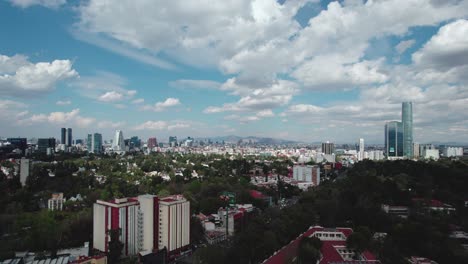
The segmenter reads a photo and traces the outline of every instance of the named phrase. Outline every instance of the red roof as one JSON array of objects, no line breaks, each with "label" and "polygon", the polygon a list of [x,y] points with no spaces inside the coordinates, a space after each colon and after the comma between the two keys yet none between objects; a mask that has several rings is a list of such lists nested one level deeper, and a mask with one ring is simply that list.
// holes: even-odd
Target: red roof
[{"label": "red roof", "polygon": [[261,199],[265,197],[266,196],[262,195],[264,194],[256,190],[250,190],[249,192],[251,196],[252,197],[256,199]]},{"label": "red roof", "polygon": [[[263,264],[279,264],[286,263],[290,260],[297,256],[297,252],[300,242],[302,238],[310,236],[316,232],[320,231],[324,231],[328,230],[320,226],[312,227],[304,233],[300,235],[295,239],[281,249],[272,256],[263,262]],[[346,241],[342,240],[334,240],[332,241],[323,241],[321,250],[322,258],[320,261],[320,264],[326,264],[336,262],[343,262],[344,260],[338,252],[334,246],[346,246]],[[362,254],[366,260],[364,261],[347,261],[345,262],[351,264],[354,263],[380,263],[375,257],[374,255],[367,251]],[[353,231],[351,228],[337,228],[332,231],[342,232],[347,238]]]}]

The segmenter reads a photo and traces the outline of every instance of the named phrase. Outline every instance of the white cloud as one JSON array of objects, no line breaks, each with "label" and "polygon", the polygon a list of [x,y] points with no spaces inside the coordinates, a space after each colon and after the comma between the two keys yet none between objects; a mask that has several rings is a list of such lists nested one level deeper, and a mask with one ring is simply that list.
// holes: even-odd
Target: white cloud
[{"label": "white cloud", "polygon": [[163,121],[148,121],[135,127],[134,130],[163,130],[170,131],[180,129],[184,129],[189,128],[191,127],[190,123],[183,121],[175,121],[171,122]]},{"label": "white cloud", "polygon": [[161,112],[166,110],[169,108],[176,106],[181,105],[180,100],[176,98],[167,98],[166,100],[162,102],[158,102],[153,105],[146,105],[141,108],[143,110],[145,110],[157,112]]},{"label": "white cloud", "polygon": [[124,98],[123,94],[119,93],[115,91],[110,91],[105,93],[100,96],[99,96],[98,100],[104,102],[113,102],[120,101]]},{"label": "white cloud", "polygon": [[110,128],[114,129],[121,128],[127,123],[122,121],[116,122],[114,122],[105,120],[103,121],[97,122],[97,127],[102,129],[106,128]]},{"label": "white cloud", "polygon": [[32,63],[27,60],[27,57],[21,55],[17,55],[10,57],[0,54],[0,94],[14,96],[23,96],[21,97],[37,95],[53,90],[58,82],[67,79],[73,78],[78,76],[78,74],[72,67],[71,61],[67,60],[55,60],[51,62],[46,62]]},{"label": "white cloud", "polygon": [[252,88],[243,84],[239,84],[237,78],[231,78],[224,83],[221,87],[220,90],[230,91],[234,95],[240,95],[241,97],[236,103],[226,103],[219,107],[212,106],[208,107],[204,110],[204,113],[236,112],[255,112],[265,110],[270,110],[274,108],[288,104],[292,98],[292,96],[298,92],[298,85],[291,81],[283,80],[279,80],[275,82],[270,86],[259,88]]},{"label": "white cloud", "polygon": [[144,103],[144,99],[142,98],[138,98],[140,99],[136,99],[131,102],[133,104],[139,104]]},{"label": "white cloud", "polygon": [[468,20],[464,20],[462,19],[448,24],[440,28],[437,34],[432,37],[424,46],[422,49],[413,54],[412,58],[416,65],[423,67],[434,67],[442,70],[446,70],[455,67],[468,64]]},{"label": "white cloud", "polygon": [[80,109],[76,108],[69,112],[52,112],[48,114],[35,114],[25,118],[16,120],[17,125],[30,125],[47,122],[47,123],[58,126],[59,125],[73,125],[82,128],[88,127],[95,122],[95,118],[89,117],[85,117],[80,115]]},{"label": "white cloud", "polygon": [[60,100],[56,102],[56,105],[60,105],[61,106],[66,105],[70,105],[72,103],[71,100]]},{"label": "white cloud", "polygon": [[86,76],[82,76],[77,80],[70,83],[70,87],[77,88],[74,90],[81,95],[101,102],[112,103],[118,102],[126,100],[130,100],[137,94],[137,90],[130,90],[126,88],[128,81],[123,77],[119,75],[112,73],[104,71],[99,71],[94,75]]},{"label": "white cloud", "polygon": [[410,39],[410,40],[401,41],[395,48],[399,55],[403,53],[408,49],[412,47],[415,43],[415,41],[414,39]]},{"label": "white cloud", "polygon": [[182,79],[181,79],[169,82],[169,86],[170,86],[174,88],[186,89],[184,88],[203,89],[218,89],[221,87],[222,83],[210,80],[198,80]]},{"label": "white cloud", "polygon": [[8,0],[14,5],[23,8],[27,8],[34,5],[40,5],[46,7],[55,9],[66,3],[66,0]]}]

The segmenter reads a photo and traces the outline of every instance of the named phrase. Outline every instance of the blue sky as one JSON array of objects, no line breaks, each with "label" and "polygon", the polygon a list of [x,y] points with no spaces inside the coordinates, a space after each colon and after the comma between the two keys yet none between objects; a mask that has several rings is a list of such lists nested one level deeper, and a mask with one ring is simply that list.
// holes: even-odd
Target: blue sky
[{"label": "blue sky", "polygon": [[242,136],[254,135],[312,142],[319,141],[354,142],[361,138],[374,143],[383,143],[383,128],[386,121],[400,119],[402,101],[414,101],[415,140],[421,142],[453,140],[467,142],[468,121],[468,37],[468,1],[413,0],[375,1],[359,1],[255,0],[221,1],[215,4],[208,1],[115,1],[93,0],[83,1],[49,0],[1,0],[0,5],[0,104],[0,136],[59,137],[60,127],[73,127],[75,138],[84,138],[87,133],[100,132],[107,138],[111,138],[114,130],[122,129],[126,138],[135,135],[144,138],[155,136],[166,142],[168,135],[206,137],[235,134]]}]

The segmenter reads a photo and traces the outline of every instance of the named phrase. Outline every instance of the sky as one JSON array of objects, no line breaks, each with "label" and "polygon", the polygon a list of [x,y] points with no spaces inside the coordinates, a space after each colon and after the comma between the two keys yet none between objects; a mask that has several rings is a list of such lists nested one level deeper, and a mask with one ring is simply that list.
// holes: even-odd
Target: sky
[{"label": "sky", "polygon": [[123,130],[124,136],[156,137],[161,141],[167,141],[168,136],[189,137],[209,137],[229,135],[270,137],[308,142],[332,141],[339,143],[357,142],[360,137],[371,143],[384,143],[384,122],[401,119],[401,102],[413,101],[414,142],[455,141],[468,143],[468,0],[356,0],[334,1],[302,0],[226,0],[222,1],[156,0],[0,0],[0,137],[60,137],[60,127],[73,128],[74,138],[85,138],[88,133],[102,133],[105,139],[111,139],[116,129]]}]

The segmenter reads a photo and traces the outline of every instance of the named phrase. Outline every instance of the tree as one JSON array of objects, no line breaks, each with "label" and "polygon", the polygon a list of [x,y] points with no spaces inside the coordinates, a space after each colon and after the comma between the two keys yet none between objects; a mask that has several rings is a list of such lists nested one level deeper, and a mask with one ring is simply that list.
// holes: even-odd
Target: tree
[{"label": "tree", "polygon": [[309,264],[309,263],[313,264],[317,262],[320,258],[320,248],[317,248],[317,246],[321,247],[321,243],[318,243],[311,238],[307,237],[303,237],[300,242],[298,249],[298,263],[303,264]]},{"label": "tree", "polygon": [[111,264],[118,263],[120,259],[124,245],[123,244],[119,239],[120,234],[121,230],[119,229],[113,229],[109,231],[109,234],[111,239],[109,243],[109,250],[108,255],[109,263]]}]

